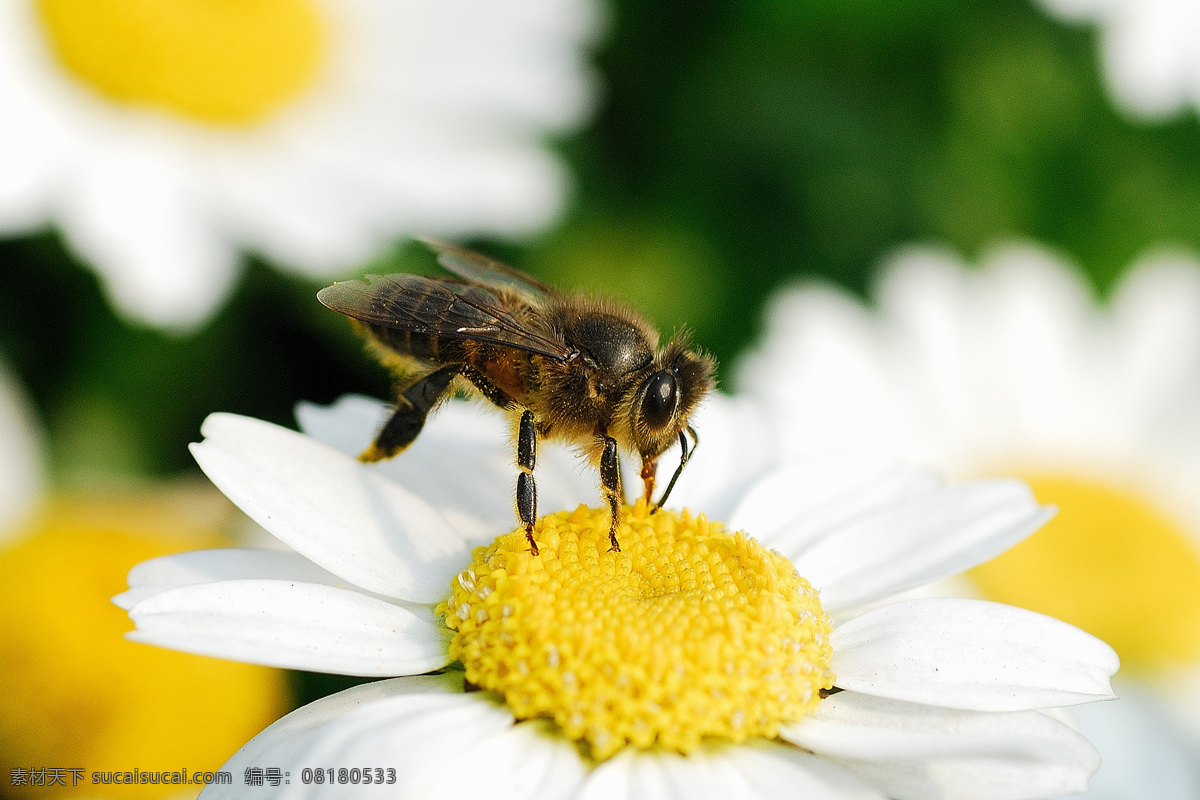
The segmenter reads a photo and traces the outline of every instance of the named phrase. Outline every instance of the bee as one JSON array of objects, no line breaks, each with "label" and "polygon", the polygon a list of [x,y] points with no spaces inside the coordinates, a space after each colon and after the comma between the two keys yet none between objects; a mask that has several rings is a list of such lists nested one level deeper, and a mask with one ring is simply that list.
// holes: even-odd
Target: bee
[{"label": "bee", "polygon": [[658,331],[638,313],[613,302],[555,291],[529,275],[447,242],[425,240],[445,268],[458,277],[433,278],[410,274],[368,275],[366,281],[339,282],[318,292],[320,303],[349,317],[397,378],[395,409],[360,460],[370,463],[397,456],[418,437],[431,408],[457,389],[477,394],[509,415],[516,430],[516,513],[535,556],[539,551],[532,532],[537,515],[536,452],[538,439],[563,441],[579,448],[599,471],[601,493],[610,511],[610,551],[621,550],[616,534],[623,500],[619,450],[640,458],[645,500],[651,504],[659,456],[678,440],[681,461],[654,507],[664,504],[699,441],[689,417],[714,385],[715,361],[692,345],[684,332],[660,348]]}]

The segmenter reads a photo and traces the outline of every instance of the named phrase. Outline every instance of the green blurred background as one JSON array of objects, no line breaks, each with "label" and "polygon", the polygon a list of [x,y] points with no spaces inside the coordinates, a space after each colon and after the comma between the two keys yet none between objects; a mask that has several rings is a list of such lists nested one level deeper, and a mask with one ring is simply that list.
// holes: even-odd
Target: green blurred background
[{"label": "green blurred background", "polygon": [[[588,127],[558,144],[578,182],[566,218],[547,237],[518,246],[494,241],[470,242],[558,285],[595,287],[633,302],[666,330],[686,323],[724,363],[734,358],[759,332],[761,308],[771,291],[795,278],[820,276],[862,293],[879,259],[899,244],[925,239],[951,245],[970,257],[997,240],[1022,235],[1055,247],[1082,265],[1102,291],[1143,248],[1168,242],[1200,249],[1200,133],[1194,113],[1162,124],[1142,125],[1120,116],[1104,90],[1094,28],[1065,26],[1024,0],[845,0],[836,4],[811,0],[705,1],[682,4],[618,2],[597,57],[605,88],[599,110]],[[347,391],[386,394],[387,375],[366,356],[344,320],[315,302],[316,283],[307,284],[256,263],[244,273],[233,300],[197,333],[183,337],[128,326],[110,312],[93,273],[73,261],[53,231],[0,243],[0,346],[34,398],[50,435],[52,478],[68,485],[111,474],[158,477],[196,469],[186,449],[207,413],[227,409],[290,424],[293,404],[302,398],[324,403]],[[365,270],[431,269],[428,255],[400,242]]]}]

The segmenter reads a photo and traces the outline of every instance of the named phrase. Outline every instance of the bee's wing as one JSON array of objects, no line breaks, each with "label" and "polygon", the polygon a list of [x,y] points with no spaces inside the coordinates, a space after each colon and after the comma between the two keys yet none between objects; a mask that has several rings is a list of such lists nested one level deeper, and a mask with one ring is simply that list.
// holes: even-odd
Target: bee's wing
[{"label": "bee's wing", "polygon": [[419,239],[437,253],[439,263],[449,271],[468,281],[493,289],[508,289],[528,298],[535,300],[554,294],[554,290],[529,275],[485,256],[450,243],[435,239]]},{"label": "bee's wing", "polygon": [[367,281],[349,281],[337,283],[318,292],[318,300],[326,307],[362,322],[434,336],[481,341],[514,348],[565,361],[572,353],[567,346],[550,335],[524,325],[499,303],[492,292],[481,286],[433,279],[411,274],[384,275],[367,275]]}]

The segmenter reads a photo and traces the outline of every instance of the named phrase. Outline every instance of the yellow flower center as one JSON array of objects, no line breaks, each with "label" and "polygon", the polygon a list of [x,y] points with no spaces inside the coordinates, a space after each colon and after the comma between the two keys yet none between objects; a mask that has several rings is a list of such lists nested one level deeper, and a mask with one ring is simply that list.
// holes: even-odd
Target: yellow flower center
[{"label": "yellow flower center", "polygon": [[1058,514],[1049,524],[1012,550],[970,572],[970,577],[988,597],[1048,614],[1072,623],[1110,643],[1121,656],[1123,668],[1143,672],[1194,662],[1200,655],[1200,560],[1196,545],[1175,522],[1138,495],[1116,487],[1064,476],[1040,476],[1028,480],[1040,502],[1059,506]]},{"label": "yellow flower center", "polygon": [[[46,509],[26,536],[0,550],[0,755],[5,797],[94,796],[141,798],[177,796],[188,786],[140,783],[92,787],[91,772],[216,770],[235,749],[290,707],[285,674],[280,670],[186,654],[126,641],[122,635],[133,628],[124,612],[110,602],[113,595],[125,589],[128,569],[142,560],[202,544],[225,544],[215,520],[188,518],[206,498],[182,494],[170,497],[142,496],[58,500]],[[84,767],[83,781],[72,791],[70,772],[58,793],[42,785],[8,786],[13,768]]]},{"label": "yellow flower center", "polygon": [[821,690],[832,687],[830,625],[814,590],[783,557],[704,518],[662,510],[652,515],[641,502],[623,509],[619,553],[608,553],[608,511],[582,508],[541,518],[534,531],[541,555],[531,555],[522,529],[500,537],[491,546],[476,549],[473,563],[452,582],[452,595],[439,609],[455,633],[450,652],[463,664],[469,683],[500,693],[517,718],[550,717],[570,739],[587,741],[594,759],[607,759],[628,743],[643,749],[655,744],[688,754],[706,736],[741,742],[751,737],[774,737],[780,724],[800,720],[819,703]]},{"label": "yellow flower center", "polygon": [[115,101],[153,107],[199,122],[220,125],[245,125],[261,121],[311,85],[321,65],[325,42],[324,24],[311,0],[37,0],[41,23],[55,53],[66,69],[94,90]]}]

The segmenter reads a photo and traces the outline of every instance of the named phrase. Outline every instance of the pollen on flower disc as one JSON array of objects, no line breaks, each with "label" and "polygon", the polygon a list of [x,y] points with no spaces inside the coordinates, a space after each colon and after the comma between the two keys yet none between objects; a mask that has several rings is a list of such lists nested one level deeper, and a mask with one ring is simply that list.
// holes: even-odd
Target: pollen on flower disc
[{"label": "pollen on flower disc", "polygon": [[115,101],[153,107],[199,122],[220,125],[252,124],[270,115],[312,84],[321,64],[326,37],[323,22],[311,0],[243,0],[219,2],[199,0],[38,0],[39,19],[52,50],[65,69],[97,92]]},{"label": "pollen on flower disc", "polygon": [[595,759],[606,759],[628,744],[643,748],[657,744],[687,754],[706,736],[735,741],[774,736],[781,724],[801,719],[819,703],[821,690],[832,687],[830,625],[811,586],[786,559],[740,533],[731,533],[704,518],[662,510],[653,514],[642,503],[622,510],[621,552],[608,552],[608,511],[583,507],[542,518],[534,529],[541,555],[531,555],[522,529],[500,537],[491,546],[475,550],[473,563],[452,582],[452,595],[439,609],[454,632],[450,653],[463,664],[468,682],[501,694],[517,718],[551,717],[567,737],[587,742]]}]

